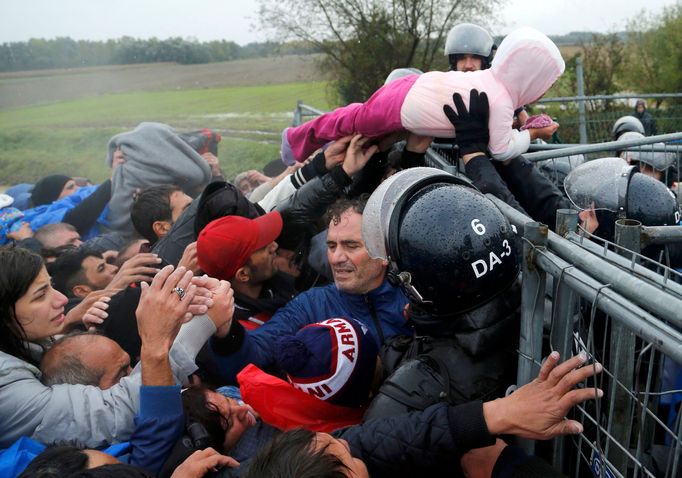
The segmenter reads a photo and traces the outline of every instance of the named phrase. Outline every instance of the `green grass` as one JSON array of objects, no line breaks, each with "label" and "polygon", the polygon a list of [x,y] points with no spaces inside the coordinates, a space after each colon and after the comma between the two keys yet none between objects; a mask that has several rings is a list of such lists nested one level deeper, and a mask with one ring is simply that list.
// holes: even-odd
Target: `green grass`
[{"label": "green grass", "polygon": [[276,85],[153,92],[141,92],[106,95],[45,105],[0,111],[0,183],[8,184],[34,181],[45,175],[57,172],[77,176],[85,176],[99,182],[109,176],[109,171],[105,164],[106,148],[109,138],[120,132],[130,130],[143,121],[165,122],[180,131],[202,128],[216,129],[224,136],[219,148],[221,165],[228,178],[245,169],[259,169],[278,156],[280,131],[289,124],[297,99],[321,109],[333,107],[327,101],[326,82],[311,82]]}]

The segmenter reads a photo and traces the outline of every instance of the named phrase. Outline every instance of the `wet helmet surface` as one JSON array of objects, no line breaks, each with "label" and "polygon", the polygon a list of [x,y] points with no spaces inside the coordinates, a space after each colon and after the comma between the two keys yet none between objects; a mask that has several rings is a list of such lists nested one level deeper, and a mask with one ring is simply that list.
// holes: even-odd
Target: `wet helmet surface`
[{"label": "wet helmet surface", "polygon": [[450,314],[464,312],[486,302],[510,285],[517,275],[519,268],[516,256],[514,234],[508,221],[489,199],[474,189],[459,185],[436,183],[424,187],[408,199],[401,212],[397,233],[389,243],[392,250],[397,250],[396,263],[399,270],[411,274],[411,284],[421,295],[427,303],[427,309],[436,314]]},{"label": "wet helmet surface", "polygon": [[637,132],[644,135],[645,131],[643,126],[640,120],[633,116],[624,116],[615,121],[613,126],[612,131],[613,140],[617,140],[623,133],[628,132]]}]

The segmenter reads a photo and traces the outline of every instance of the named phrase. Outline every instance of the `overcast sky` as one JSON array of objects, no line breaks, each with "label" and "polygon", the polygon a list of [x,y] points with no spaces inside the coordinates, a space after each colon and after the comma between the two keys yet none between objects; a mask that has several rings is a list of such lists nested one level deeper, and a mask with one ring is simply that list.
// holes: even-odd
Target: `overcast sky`
[{"label": "overcast sky", "polygon": [[[0,42],[23,41],[33,38],[52,38],[65,35],[75,39],[102,40],[126,35],[138,38],[167,38],[172,36],[193,37],[201,41],[220,39],[232,40],[240,44],[268,39],[255,28],[258,6],[255,0],[4,0],[0,0]],[[660,11],[663,6],[675,4],[678,0],[508,0],[499,17],[505,23],[496,27],[494,34],[504,34],[516,27],[525,25],[535,27],[548,34],[563,34],[573,31],[589,31],[608,32],[622,29],[628,19],[632,18],[645,8],[652,12]]]}]

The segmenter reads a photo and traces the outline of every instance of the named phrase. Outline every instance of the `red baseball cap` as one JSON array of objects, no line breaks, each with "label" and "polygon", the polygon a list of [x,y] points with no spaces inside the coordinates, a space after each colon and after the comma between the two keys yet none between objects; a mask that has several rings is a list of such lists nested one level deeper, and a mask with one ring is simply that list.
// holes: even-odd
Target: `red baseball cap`
[{"label": "red baseball cap", "polygon": [[213,277],[224,280],[231,280],[239,268],[243,267],[254,252],[266,246],[275,240],[281,232],[283,224],[280,212],[274,211],[251,220],[241,216],[226,216],[210,222],[200,233],[197,242],[197,257],[200,268],[207,274]]}]

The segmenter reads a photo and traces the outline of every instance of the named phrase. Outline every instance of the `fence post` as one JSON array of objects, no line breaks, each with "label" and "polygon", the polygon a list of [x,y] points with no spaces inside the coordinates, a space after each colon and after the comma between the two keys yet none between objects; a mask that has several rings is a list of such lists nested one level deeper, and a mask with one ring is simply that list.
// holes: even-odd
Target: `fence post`
[{"label": "fence post", "polygon": [[[614,380],[611,386],[611,407],[609,421],[611,433],[615,441],[621,444],[628,450],[630,444],[630,432],[632,425],[632,407],[631,396],[624,390],[633,390],[634,384],[635,349],[636,345],[634,333],[615,321],[611,321],[612,327],[610,339],[609,370],[613,373]],[[615,243],[629,251],[619,250],[620,254],[626,257],[632,256],[628,251],[639,253],[641,249],[641,223],[635,220],[627,219],[616,220],[615,229]],[[609,445],[607,445],[606,453],[613,466],[625,475],[627,471],[627,458],[619,447],[614,447],[609,454]],[[619,387],[619,382],[623,388]]]},{"label": "fence post", "polygon": [[298,126],[303,123],[302,122],[301,106],[303,103],[303,101],[298,99],[297,104],[294,113],[293,121],[292,122],[292,126]]},{"label": "fence post", "polygon": [[[542,359],[542,347],[546,273],[534,264],[534,248],[546,248],[548,233],[548,227],[538,222],[529,222],[524,225],[523,238],[524,236],[522,266],[521,318],[519,342],[519,354],[517,374],[517,385],[521,386],[531,381],[540,369],[534,364],[536,360],[539,364]],[[534,450],[534,442],[530,440],[520,440],[519,443],[527,453],[533,454]]]},{"label": "fence post", "polygon": [[586,100],[584,99],[585,93],[584,88],[583,65],[582,56],[578,56],[576,60],[577,93],[579,97],[584,98],[578,100],[579,124],[579,140],[581,144],[588,144],[586,122],[586,110],[585,106]]},{"label": "fence post", "polygon": [[[576,307],[576,297],[574,291],[562,282],[563,274],[554,279],[553,300],[553,325],[550,334],[550,345],[552,349],[558,351],[563,361],[571,356],[572,343],[574,327],[574,319]],[[578,223],[578,212],[571,209],[559,209],[556,216],[556,233],[563,236],[572,231],[576,230]],[[564,440],[562,436],[553,440],[552,462],[554,467],[559,470],[564,470]]]},{"label": "fence post", "polygon": [[556,226],[555,230],[558,235],[564,237],[570,232],[575,232],[579,221],[578,211],[571,209],[558,209],[556,213]]}]

